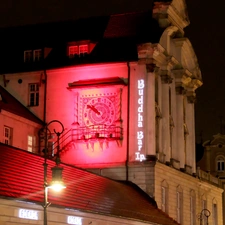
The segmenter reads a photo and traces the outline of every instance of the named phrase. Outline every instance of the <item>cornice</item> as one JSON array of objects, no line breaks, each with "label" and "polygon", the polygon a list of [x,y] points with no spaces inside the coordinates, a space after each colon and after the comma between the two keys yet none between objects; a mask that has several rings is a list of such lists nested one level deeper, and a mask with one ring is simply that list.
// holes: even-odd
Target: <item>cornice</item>
[{"label": "cornice", "polygon": [[174,0],[171,2],[156,2],[154,3],[153,12],[153,18],[157,19],[159,23],[160,27],[165,28],[171,25],[171,24],[177,27],[182,35],[184,34],[184,28],[188,26],[190,23],[186,11],[186,6],[184,2],[184,1],[179,0],[179,1]]}]

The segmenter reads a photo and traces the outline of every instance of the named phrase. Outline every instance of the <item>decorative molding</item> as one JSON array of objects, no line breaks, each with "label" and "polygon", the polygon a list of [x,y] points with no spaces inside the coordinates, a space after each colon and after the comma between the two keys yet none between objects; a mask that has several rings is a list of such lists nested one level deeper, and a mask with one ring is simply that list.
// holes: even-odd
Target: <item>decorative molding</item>
[{"label": "decorative molding", "polygon": [[182,35],[184,32],[184,30],[183,29],[188,26],[190,22],[188,18],[187,12],[186,5],[184,0],[174,0],[170,2],[154,2],[153,11],[153,18],[157,19],[159,23],[160,27],[165,28],[171,25],[171,24],[174,25],[179,28],[179,29]]},{"label": "decorative molding", "polygon": [[154,72],[155,66],[155,64],[146,64],[146,67],[147,73],[151,73]]},{"label": "decorative molding", "polygon": [[173,80],[173,79],[170,75],[166,74],[162,74],[161,76],[161,80],[163,84],[171,84]]},{"label": "decorative molding", "polygon": [[179,95],[184,95],[185,93],[185,89],[181,86],[177,86],[176,89],[176,94]]}]

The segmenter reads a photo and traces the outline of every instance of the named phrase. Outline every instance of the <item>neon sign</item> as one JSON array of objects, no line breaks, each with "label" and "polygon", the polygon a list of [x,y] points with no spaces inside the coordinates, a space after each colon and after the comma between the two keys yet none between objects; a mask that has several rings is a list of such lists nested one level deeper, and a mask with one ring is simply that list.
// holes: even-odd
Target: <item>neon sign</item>
[{"label": "neon sign", "polygon": [[82,225],[82,218],[73,216],[68,216],[67,219],[67,223],[69,224],[78,225]]},{"label": "neon sign", "polygon": [[144,86],[145,88],[144,80],[142,79],[140,80],[138,80],[138,109],[137,128],[138,126],[137,135],[137,146],[138,148],[136,152],[135,153],[136,157],[135,160],[142,161],[146,159],[144,155],[144,154],[141,153],[143,146],[144,133],[143,124],[143,110],[144,100],[143,102],[144,96]]},{"label": "neon sign", "polygon": [[23,209],[19,209],[19,218],[29,219],[34,220],[38,220],[38,211],[32,210]]}]

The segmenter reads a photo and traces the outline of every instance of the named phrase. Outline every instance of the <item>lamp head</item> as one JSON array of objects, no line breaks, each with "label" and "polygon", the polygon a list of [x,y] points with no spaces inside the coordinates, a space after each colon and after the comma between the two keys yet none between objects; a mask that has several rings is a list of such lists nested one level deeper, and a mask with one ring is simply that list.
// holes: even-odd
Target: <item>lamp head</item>
[{"label": "lamp head", "polygon": [[62,172],[63,168],[61,167],[56,166],[52,168],[51,167],[52,173],[52,180],[49,186],[49,188],[50,188],[58,192],[65,188],[66,188],[66,187],[62,179]]}]

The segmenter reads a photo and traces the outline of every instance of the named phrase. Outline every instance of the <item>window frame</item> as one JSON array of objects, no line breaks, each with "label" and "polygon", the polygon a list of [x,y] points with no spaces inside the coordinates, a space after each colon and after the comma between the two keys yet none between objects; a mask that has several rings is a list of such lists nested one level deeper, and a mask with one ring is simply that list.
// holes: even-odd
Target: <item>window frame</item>
[{"label": "window frame", "polygon": [[190,194],[190,225],[196,225],[196,196],[194,190],[192,190]]},{"label": "window frame", "polygon": [[34,148],[36,143],[36,137],[32,135],[28,135],[27,142],[27,150],[30,152],[34,152]]},{"label": "window frame", "polygon": [[[31,83],[29,84],[28,85],[28,93],[29,91],[28,98],[28,102],[29,100],[28,106],[30,107],[39,106],[39,102],[40,102],[39,100],[40,96],[39,83]],[[34,90],[32,90],[31,86],[34,85],[35,89],[34,87]]]},{"label": "window frame", "polygon": [[[39,62],[41,60],[42,56],[42,49],[36,49],[34,50],[33,51],[33,62]],[[36,58],[36,53],[38,53],[37,56]]]},{"label": "window frame", "polygon": [[32,62],[33,58],[33,54],[32,50],[25,50],[24,53],[24,62],[27,63]]},{"label": "window frame", "polygon": [[216,171],[219,172],[225,172],[225,157],[222,155],[218,155],[216,158]]},{"label": "window frame", "polygon": [[[88,54],[89,54],[89,44],[75,44],[77,45],[72,45],[68,46],[68,54],[69,58],[73,58],[77,56],[80,57],[84,56]],[[74,50],[75,49],[77,50]]]},{"label": "window frame", "polygon": [[[4,136],[4,143],[7,145],[12,145],[12,139],[13,129],[11,127],[4,125],[3,138]],[[8,134],[6,137],[7,132]]]},{"label": "window frame", "polygon": [[180,186],[177,188],[176,195],[176,208],[177,222],[181,224],[183,223],[183,191]]},{"label": "window frame", "polygon": [[161,184],[161,210],[164,212],[168,214],[169,212],[168,199],[169,195],[168,194],[169,190],[168,188],[168,184],[164,179]]}]

